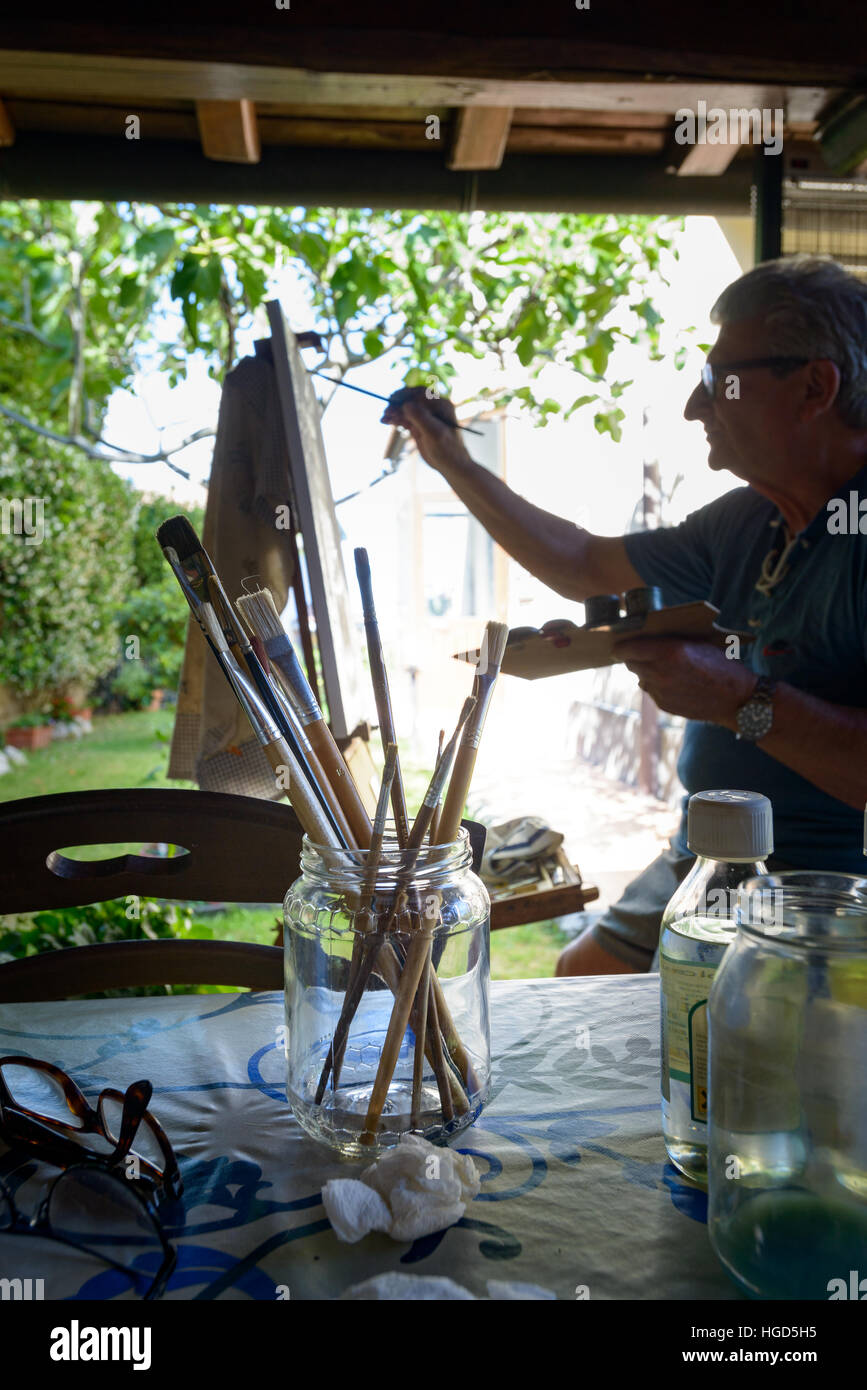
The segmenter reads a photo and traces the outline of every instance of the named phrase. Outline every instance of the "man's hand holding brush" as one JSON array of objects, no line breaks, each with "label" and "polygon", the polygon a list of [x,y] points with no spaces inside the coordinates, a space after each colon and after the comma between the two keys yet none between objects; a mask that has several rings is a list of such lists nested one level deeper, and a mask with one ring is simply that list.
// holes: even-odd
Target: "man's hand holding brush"
[{"label": "man's hand holding brush", "polygon": [[455,428],[457,417],[451,401],[446,398],[428,395],[429,387],[406,387],[393,393],[382,417],[382,422],[407,429],[425,461],[448,477],[451,469],[469,465],[470,469],[476,466],[465,446],[463,435]]}]

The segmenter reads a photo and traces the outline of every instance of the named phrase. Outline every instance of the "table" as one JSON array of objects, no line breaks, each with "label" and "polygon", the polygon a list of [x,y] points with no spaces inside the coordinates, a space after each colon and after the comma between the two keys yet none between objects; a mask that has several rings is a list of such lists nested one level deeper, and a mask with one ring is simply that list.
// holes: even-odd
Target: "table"
[{"label": "table", "polygon": [[[659,976],[625,976],[493,983],[491,1000],[494,1077],[490,1102],[473,1127],[454,1139],[457,1149],[473,1154],[482,1174],[482,1191],[455,1227],[409,1244],[374,1233],[352,1247],[338,1242],[324,1214],[319,1191],[328,1178],[357,1175],[365,1164],[348,1164],[303,1135],[285,1101],[281,993],[203,995],[11,1005],[0,1008],[1,1051],[49,1058],[72,1073],[89,1096],[146,1076],[154,1085],[152,1106],[179,1154],[185,1185],[183,1207],[168,1214],[167,1231],[178,1250],[178,1264],[164,1299],[333,1299],[351,1285],[388,1270],[449,1276],[484,1298],[488,1279],[536,1283],[565,1299],[615,1300],[739,1299],[708,1246],[705,1195],[689,1185],[666,1160],[659,1113]],[[45,1298],[135,1298],[126,1276],[52,1241],[9,1235],[0,1242],[0,1276],[45,1277]]]}]

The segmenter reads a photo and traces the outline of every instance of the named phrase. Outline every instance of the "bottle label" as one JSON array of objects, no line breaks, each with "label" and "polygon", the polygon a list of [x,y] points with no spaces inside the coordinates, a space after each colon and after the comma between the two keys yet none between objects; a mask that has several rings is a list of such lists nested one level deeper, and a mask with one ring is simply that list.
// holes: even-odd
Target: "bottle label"
[{"label": "bottle label", "polygon": [[690,1071],[691,1117],[702,1123],[707,1123],[708,1113],[708,1020],[707,998],[705,998],[694,1005],[690,1012],[688,1023],[688,1038]]},{"label": "bottle label", "polygon": [[664,1048],[662,1062],[662,1094],[669,1099],[671,1077],[690,1087],[692,1118],[701,1123],[707,1123],[707,1069],[708,1049],[707,1000],[718,965],[692,964],[661,954],[660,966],[661,974]]}]

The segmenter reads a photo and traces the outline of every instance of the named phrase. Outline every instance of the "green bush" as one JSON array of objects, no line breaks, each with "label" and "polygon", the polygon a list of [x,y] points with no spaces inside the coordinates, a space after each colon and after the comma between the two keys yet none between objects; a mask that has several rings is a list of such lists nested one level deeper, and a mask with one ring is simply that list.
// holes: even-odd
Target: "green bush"
[{"label": "green bush", "polygon": [[102,705],[118,707],[124,711],[148,707],[154,689],[161,688],[153,673],[142,660],[136,661],[122,661],[99,686],[97,697]]},{"label": "green bush", "polygon": [[[5,919],[6,927],[0,930],[0,963],[61,949],[127,940],[178,938],[186,939],[213,938],[212,929],[193,921],[192,907],[149,898],[124,898],[98,904],[39,912],[31,915]],[[188,986],[166,985],[115,990],[85,997],[119,997],[209,991]]]},{"label": "green bush", "polygon": [[[155,690],[176,691],[179,684],[189,610],[185,599],[159,548],[155,535],[158,526],[177,510],[177,505],[166,499],[159,498],[138,505],[131,540],[136,587],[132,587],[118,610],[119,652],[117,662],[100,685],[98,697],[103,705],[120,705],[121,709],[140,708],[147,703]],[[186,513],[197,531],[201,531],[203,515],[200,509],[187,509]],[[137,649],[138,655],[130,655],[130,647]]]},{"label": "green bush", "polygon": [[135,496],[132,487],[114,474],[109,465],[89,459],[80,452],[43,441],[6,420],[0,418],[0,497],[7,499],[41,499],[44,504],[44,535],[39,543],[24,535],[4,534],[0,551],[0,682],[28,701],[62,694],[72,685],[90,689],[96,679],[110,669],[117,658],[117,613],[132,580],[131,535]]}]

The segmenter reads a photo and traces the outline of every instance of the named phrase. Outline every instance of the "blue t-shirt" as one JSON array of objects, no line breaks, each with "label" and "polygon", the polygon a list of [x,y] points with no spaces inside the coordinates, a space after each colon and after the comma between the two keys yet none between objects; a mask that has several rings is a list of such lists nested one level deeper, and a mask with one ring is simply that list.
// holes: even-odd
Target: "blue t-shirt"
[{"label": "blue t-shirt", "polygon": [[[766,674],[830,703],[867,708],[867,534],[829,534],[827,508],[823,508],[801,533],[788,558],[782,578],[767,595],[756,588],[766,556],[774,547],[779,554],[785,542],[784,522],[776,505],[749,487],[738,488],[688,516],[680,526],[631,534],[624,539],[629,560],[646,584],[661,587],[666,605],[705,599],[720,608],[719,626],[755,634],[753,643],[742,646],[741,660],[757,674]],[[829,795],[751,742],[739,739],[727,729],[707,722],[687,721],[677,771],[687,793],[677,846],[686,849],[686,806],[689,793],[718,788],[738,788],[764,793],[772,801],[776,859],[798,868],[863,874],[863,812]],[[867,466],[838,492],[848,502],[850,490],[867,499]]]}]

